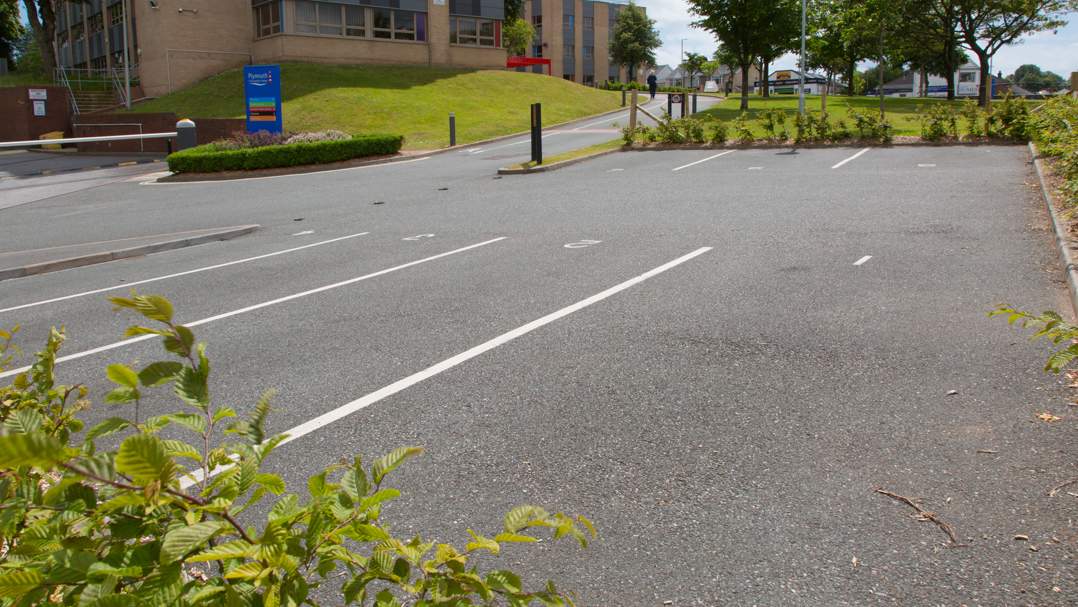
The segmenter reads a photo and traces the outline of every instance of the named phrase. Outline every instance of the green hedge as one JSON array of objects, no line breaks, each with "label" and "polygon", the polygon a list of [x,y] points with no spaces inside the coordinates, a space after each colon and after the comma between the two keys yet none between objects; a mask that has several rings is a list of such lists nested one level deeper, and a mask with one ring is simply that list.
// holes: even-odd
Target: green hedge
[{"label": "green hedge", "polygon": [[169,170],[174,173],[202,173],[235,170],[252,170],[313,164],[324,164],[368,156],[396,154],[403,146],[403,136],[383,134],[355,135],[352,139],[344,140],[274,146],[238,150],[214,151],[212,143],[171,154],[167,159]]}]

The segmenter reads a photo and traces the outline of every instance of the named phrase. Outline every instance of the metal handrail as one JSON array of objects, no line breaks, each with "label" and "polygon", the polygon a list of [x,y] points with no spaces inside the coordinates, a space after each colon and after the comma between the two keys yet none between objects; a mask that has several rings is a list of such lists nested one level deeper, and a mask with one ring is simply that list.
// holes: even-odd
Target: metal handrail
[{"label": "metal handrail", "polygon": [[9,147],[18,147],[72,143],[84,143],[114,141],[155,138],[167,138],[178,137],[178,132],[170,132],[168,133],[154,133],[130,135],[107,136],[35,140],[8,142],[0,142],[0,148]]},{"label": "metal handrail", "polygon": [[120,103],[126,106],[127,105],[127,101],[124,84],[117,71],[114,68],[112,75],[112,80],[114,88],[118,93],[120,99]]},{"label": "metal handrail", "polygon": [[[54,81],[59,81],[59,83],[67,89],[70,103],[71,103],[74,115],[79,115],[80,113],[77,102],[75,98],[63,67],[59,67],[54,70]],[[59,78],[56,78],[56,74],[59,74]]]}]

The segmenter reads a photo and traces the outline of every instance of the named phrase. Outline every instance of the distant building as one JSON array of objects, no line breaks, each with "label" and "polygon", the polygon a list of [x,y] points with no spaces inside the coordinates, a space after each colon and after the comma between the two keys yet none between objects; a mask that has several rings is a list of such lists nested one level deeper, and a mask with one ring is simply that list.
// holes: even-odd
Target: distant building
[{"label": "distant building", "polygon": [[[902,76],[884,84],[883,95],[893,97],[946,97],[948,92],[948,84],[945,78],[930,73],[925,79],[920,72],[907,72]],[[959,67],[955,74],[955,97],[979,97],[981,78],[979,65],[973,62],[969,62]],[[993,77],[993,98],[1001,97],[1007,93],[1025,97],[1035,97],[1040,95],[1021,88],[1002,78]],[[867,91],[868,95],[877,95],[876,88]]]},{"label": "distant building", "polygon": [[[530,21],[537,33],[528,57],[551,60],[550,75],[593,87],[598,82],[627,82],[626,68],[611,63],[609,45],[615,27],[618,12],[627,4],[629,0],[594,1],[590,0],[526,0],[524,17]],[[545,74],[545,66],[519,67],[517,71],[531,71]],[[642,83],[646,81],[647,68],[641,66],[635,80]]]},{"label": "distant building", "polygon": [[[770,73],[767,84],[770,94],[799,94],[799,87],[801,83],[801,72],[797,70],[781,70]],[[825,75],[809,72],[805,72],[804,84],[805,88],[805,94],[814,95],[821,95],[826,87],[829,94],[838,94],[845,91],[847,87],[844,83],[833,78],[829,84]]]}]

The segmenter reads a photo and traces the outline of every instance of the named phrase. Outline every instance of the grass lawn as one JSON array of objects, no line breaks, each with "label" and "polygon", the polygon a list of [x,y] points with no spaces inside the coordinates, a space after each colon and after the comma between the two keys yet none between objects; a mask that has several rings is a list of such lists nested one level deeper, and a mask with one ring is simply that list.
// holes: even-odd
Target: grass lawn
[{"label": "grass lawn", "polygon": [[0,77],[0,87],[40,86],[55,86],[54,82],[43,74],[13,74],[5,77]]},{"label": "grass lawn", "polygon": [[[965,101],[927,98],[885,98],[885,116],[894,123],[894,135],[921,135],[920,117],[923,110],[931,105],[940,104],[951,104],[957,111]],[[795,131],[792,119],[798,110],[799,98],[794,95],[777,95],[766,98],[750,94],[747,114],[750,119],[757,119],[760,111],[772,107],[785,110],[788,116],[786,127],[789,132]],[[827,100],[827,110],[831,121],[845,120],[849,127],[854,128],[854,121],[847,117],[847,103],[858,111],[878,111],[879,99],[875,97],[851,97],[828,95]],[[741,96],[732,97],[698,114],[709,114],[727,122],[741,115],[740,104]],[[821,105],[821,95],[806,95],[806,109],[819,113]],[[765,131],[757,124],[753,124],[756,137],[765,137]],[[959,132],[965,132],[966,120],[959,119]],[[1030,110],[1044,101],[1029,101]]]},{"label": "grass lawn", "polygon": [[[585,156],[596,153],[621,147],[623,144],[622,138],[618,139],[555,155],[543,158],[543,165],[548,165]],[[523,169],[535,167],[536,163],[533,161],[528,161],[523,163],[512,165],[505,168],[514,169]]]},{"label": "grass lawn", "polygon": [[[542,103],[542,118],[545,126],[617,109],[621,106],[621,91],[602,91],[542,75],[504,71],[372,66],[335,66],[289,63],[281,65],[284,129],[288,131],[313,131],[335,129],[351,133],[391,133],[404,135],[406,149],[437,149],[448,145],[448,115],[455,112],[457,144],[462,144],[528,130],[530,123],[530,103]],[[134,108],[140,112],[175,112],[179,118],[245,118],[242,70],[233,70]]]}]

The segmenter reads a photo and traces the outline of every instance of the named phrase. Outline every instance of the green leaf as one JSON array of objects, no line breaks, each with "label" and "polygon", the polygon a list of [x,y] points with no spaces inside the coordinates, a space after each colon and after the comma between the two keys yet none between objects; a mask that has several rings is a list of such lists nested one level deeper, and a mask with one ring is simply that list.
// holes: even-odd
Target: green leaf
[{"label": "green leaf", "polygon": [[139,382],[139,374],[125,365],[117,364],[112,364],[107,367],[106,374],[109,380],[126,387],[131,388],[135,388]]},{"label": "green leaf", "polygon": [[163,444],[169,455],[176,456],[188,457],[202,463],[203,458],[201,453],[194,447],[181,441],[173,440],[162,440]]},{"label": "green leaf", "polygon": [[59,441],[40,432],[34,432],[30,434],[4,436],[0,436],[0,469],[14,468],[27,465],[42,466],[52,465],[62,459],[62,446]]},{"label": "green leaf", "polygon": [[366,586],[371,580],[362,576],[358,576],[349,580],[343,585],[342,589],[345,599],[345,604],[349,605],[356,601],[361,605],[365,602],[366,592]]},{"label": "green leaf", "polygon": [[204,411],[208,405],[208,393],[207,378],[205,374],[206,369],[198,371],[186,365],[177,377],[174,386],[174,392],[177,397],[191,405]]},{"label": "green leaf", "polygon": [[466,550],[486,549],[490,551],[494,554],[498,554],[500,547],[498,543],[489,539],[479,536],[470,529],[467,529],[468,533],[477,541],[473,542],[469,542],[466,546]]},{"label": "green leaf", "polygon": [[91,566],[98,561],[92,553],[72,550],[60,550],[52,553],[51,557],[54,564],[49,572],[48,579],[49,584],[71,584],[85,582]]},{"label": "green leaf", "polygon": [[392,538],[387,532],[378,527],[371,525],[355,523],[349,527],[345,535],[361,542],[382,541]]},{"label": "green leaf", "polygon": [[310,478],[308,485],[309,491],[312,497],[316,497],[324,495],[330,491],[330,489],[326,482],[327,471],[324,471]]},{"label": "green leaf", "polygon": [[371,508],[384,501],[398,497],[401,493],[395,489],[384,489],[363,500],[359,507],[360,509],[365,510]]},{"label": "green leaf", "polygon": [[234,569],[223,577],[227,579],[253,579],[259,576],[265,568],[265,566],[258,562],[248,562]]},{"label": "green leaf", "polygon": [[211,538],[228,530],[232,527],[226,523],[210,521],[197,523],[193,525],[175,527],[166,532],[161,548],[160,557],[162,564],[168,565],[181,558],[190,552],[200,547]]},{"label": "green leaf", "polygon": [[229,407],[220,407],[214,412],[212,420],[215,424],[223,418],[228,417],[237,417],[233,409]]},{"label": "green leaf", "polygon": [[400,466],[408,457],[422,453],[422,448],[418,447],[400,447],[395,450],[376,460],[372,467],[372,476],[375,483],[379,484],[384,476],[389,472]]},{"label": "green leaf", "polygon": [[177,423],[204,436],[205,435],[207,426],[205,417],[200,415],[183,413],[171,414],[163,417],[172,422]]},{"label": "green leaf", "polygon": [[520,578],[511,571],[503,570],[491,572],[486,579],[486,584],[495,590],[513,593],[519,593],[523,590]]},{"label": "green leaf", "polygon": [[120,594],[110,593],[85,604],[85,607],[139,607],[146,604],[134,596],[127,594]]},{"label": "green leaf", "polygon": [[138,400],[141,396],[140,391],[136,388],[124,387],[122,386],[111,391],[106,395],[105,402],[109,404],[119,404]]},{"label": "green leaf", "polygon": [[532,537],[510,533],[502,533],[497,535],[494,539],[497,542],[534,542],[538,541],[537,539]]},{"label": "green leaf", "polygon": [[238,482],[238,487],[240,494],[246,493],[253,485],[259,469],[258,462],[253,459],[244,459],[239,464],[240,472]]},{"label": "green leaf", "polygon": [[255,477],[255,482],[259,484],[275,494],[279,495],[285,491],[286,487],[284,482],[278,475],[267,473],[260,474]]},{"label": "green leaf", "polygon": [[218,545],[186,559],[186,562],[200,562],[225,559],[226,558],[252,558],[251,544],[245,541],[237,540]]},{"label": "green leaf", "polygon": [[194,351],[194,337],[192,332],[186,327],[178,325],[174,327],[176,335],[169,335],[164,338],[163,343],[166,350],[177,355],[185,358]]},{"label": "green leaf", "polygon": [[155,362],[142,369],[138,374],[139,381],[142,385],[147,387],[160,385],[168,382],[174,380],[183,368],[184,364],[177,362]]},{"label": "green leaf", "polygon": [[358,500],[363,499],[369,489],[367,477],[365,471],[357,465],[355,468],[346,470],[341,480],[341,485],[345,492],[354,500]]},{"label": "green leaf", "polygon": [[398,600],[388,589],[384,589],[375,596],[375,607],[400,607],[400,604]]},{"label": "green leaf", "polygon": [[4,428],[14,434],[28,434],[42,429],[44,419],[41,412],[30,408],[16,409],[13,414],[4,421]]},{"label": "green leaf", "polygon": [[161,439],[153,435],[137,434],[129,437],[124,440],[117,454],[115,463],[118,471],[140,480],[157,479],[175,462],[169,455]]},{"label": "green leaf", "polygon": [[0,575],[0,597],[15,597],[26,594],[37,588],[44,580],[43,576],[39,573],[30,571],[16,571],[4,575]]},{"label": "green leaf", "polygon": [[173,314],[173,310],[171,305],[168,301],[161,297],[153,295],[138,295],[133,293],[133,296],[131,300],[117,297],[110,297],[109,301],[120,307],[125,307],[134,309],[147,318],[163,322],[167,322],[171,320]]},{"label": "green leaf", "polygon": [[117,417],[113,417],[102,421],[89,430],[84,441],[89,442],[101,437],[110,435],[122,430],[132,425],[131,421]]},{"label": "green leaf", "polygon": [[531,506],[520,506],[510,511],[506,516],[504,520],[504,528],[507,533],[514,533],[528,525],[534,517],[534,508]]}]

